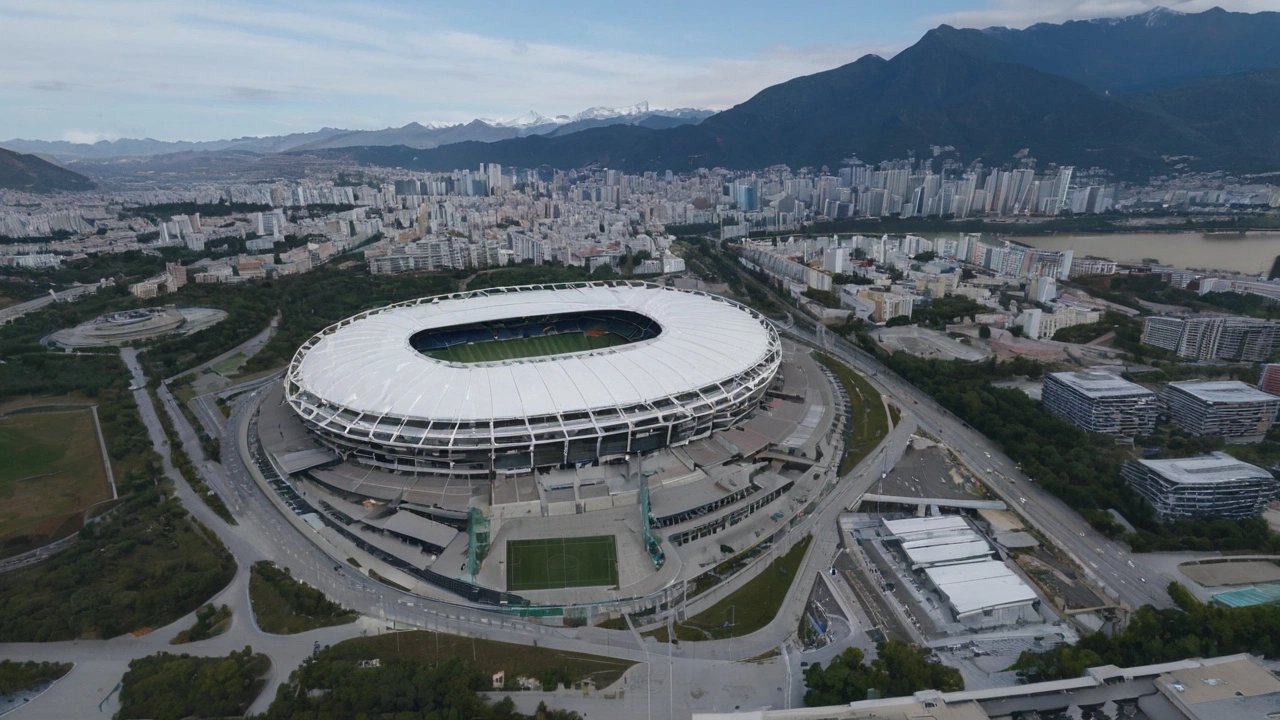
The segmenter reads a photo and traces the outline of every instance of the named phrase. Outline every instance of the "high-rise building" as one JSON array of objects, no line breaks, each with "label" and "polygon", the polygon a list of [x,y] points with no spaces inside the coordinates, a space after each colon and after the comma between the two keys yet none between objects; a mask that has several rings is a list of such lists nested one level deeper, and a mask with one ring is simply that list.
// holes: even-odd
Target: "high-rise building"
[{"label": "high-rise building", "polygon": [[1169,383],[1160,396],[1161,403],[1175,423],[1193,435],[1200,436],[1220,436],[1240,442],[1256,442],[1266,435],[1280,407],[1280,398],[1266,393],[1238,381],[1216,381],[1192,380]]},{"label": "high-rise building", "polygon": [[1042,395],[1043,406],[1051,412],[1090,432],[1127,437],[1149,435],[1154,429],[1157,411],[1157,398],[1155,392],[1107,372],[1087,370],[1046,374]]},{"label": "high-rise building", "polygon": [[1244,462],[1222,452],[1216,452],[1209,455],[1192,458],[1153,460],[1128,460],[1122,468],[1122,475],[1134,489],[1152,504],[1160,518],[1166,520],[1184,518],[1219,518],[1240,519],[1252,517],[1261,513],[1280,488],[1280,484],[1269,471]]},{"label": "high-rise building", "polygon": [[1277,333],[1277,325],[1275,321],[1233,316],[1197,316],[1193,317],[1148,317],[1144,322],[1142,343],[1175,352],[1182,359],[1201,361],[1214,360],[1261,362],[1269,357],[1274,347]]}]

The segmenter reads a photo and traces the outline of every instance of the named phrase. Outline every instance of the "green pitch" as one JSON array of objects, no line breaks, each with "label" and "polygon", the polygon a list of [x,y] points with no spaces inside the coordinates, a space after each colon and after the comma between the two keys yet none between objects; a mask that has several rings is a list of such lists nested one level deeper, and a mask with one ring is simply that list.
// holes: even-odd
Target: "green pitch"
[{"label": "green pitch", "polygon": [[506,558],[507,578],[507,591],[514,592],[532,590],[617,585],[618,579],[615,540],[614,536],[591,536],[587,537],[508,541]]},{"label": "green pitch", "polygon": [[465,344],[425,352],[429,356],[443,361],[465,363],[491,362],[504,360],[564,354],[600,349],[627,343],[624,338],[613,333],[606,333],[593,337],[580,332],[575,332],[516,339]]}]

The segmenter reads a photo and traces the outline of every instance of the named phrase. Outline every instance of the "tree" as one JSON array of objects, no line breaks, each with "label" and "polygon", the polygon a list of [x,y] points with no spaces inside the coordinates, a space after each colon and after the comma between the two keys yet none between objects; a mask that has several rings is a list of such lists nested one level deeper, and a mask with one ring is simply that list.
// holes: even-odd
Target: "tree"
[{"label": "tree", "polygon": [[981,325],[978,332],[980,339],[989,339],[991,336],[991,331],[989,326],[985,325]]},{"label": "tree", "polygon": [[805,703],[810,706],[838,705],[866,699],[869,690],[876,689],[883,696],[905,696],[924,689],[935,689],[946,692],[963,689],[963,681],[958,670],[930,660],[929,650],[897,641],[888,641],[877,646],[878,658],[866,664],[864,652],[856,647],[849,647],[832,661],[825,669],[817,662],[804,672],[806,686]]}]

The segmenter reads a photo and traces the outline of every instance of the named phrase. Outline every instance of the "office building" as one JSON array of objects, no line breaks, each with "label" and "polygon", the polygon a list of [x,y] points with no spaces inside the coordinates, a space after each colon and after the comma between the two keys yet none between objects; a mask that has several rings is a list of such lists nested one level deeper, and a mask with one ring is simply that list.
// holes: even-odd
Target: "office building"
[{"label": "office building", "polygon": [[1127,437],[1150,434],[1154,429],[1157,411],[1157,400],[1155,392],[1107,372],[1087,370],[1086,371],[1050,373],[1046,376],[1042,393],[1042,402],[1047,410],[1090,432]]},{"label": "office building", "polygon": [[1161,394],[1161,403],[1173,422],[1192,434],[1198,436],[1220,436],[1240,442],[1257,442],[1268,432],[1280,406],[1280,398],[1264,392],[1238,381],[1215,381],[1193,380],[1169,383]]},{"label": "office building", "polygon": [[1216,452],[1209,455],[1192,458],[1153,460],[1128,460],[1121,473],[1135,490],[1150,502],[1162,520],[1185,518],[1220,518],[1239,519],[1252,517],[1261,513],[1280,488],[1280,484],[1269,471],[1244,462],[1222,452]]}]

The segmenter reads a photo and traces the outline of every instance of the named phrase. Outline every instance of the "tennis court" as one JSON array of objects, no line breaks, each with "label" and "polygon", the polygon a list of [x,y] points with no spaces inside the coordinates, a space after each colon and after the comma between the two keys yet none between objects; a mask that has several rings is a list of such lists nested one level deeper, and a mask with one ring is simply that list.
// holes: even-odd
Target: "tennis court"
[{"label": "tennis court", "polygon": [[507,590],[513,592],[532,590],[617,585],[618,575],[615,538],[611,535],[582,537],[508,541],[506,548]]}]

